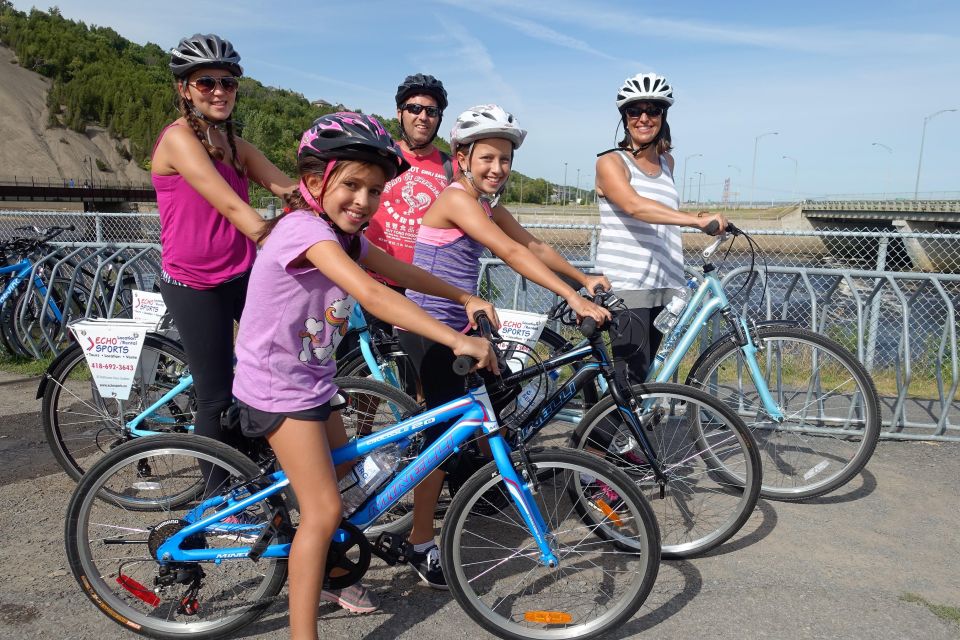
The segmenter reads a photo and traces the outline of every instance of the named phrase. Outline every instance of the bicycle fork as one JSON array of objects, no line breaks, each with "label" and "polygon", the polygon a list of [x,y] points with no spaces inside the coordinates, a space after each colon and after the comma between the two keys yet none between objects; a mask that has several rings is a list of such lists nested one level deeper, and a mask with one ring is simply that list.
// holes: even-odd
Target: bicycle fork
[{"label": "bicycle fork", "polygon": [[510,456],[510,451],[503,438],[494,430],[489,437],[490,448],[506,488],[523,520],[533,536],[539,551],[538,561],[543,565],[550,568],[557,568],[559,563],[553,538],[536,502],[534,496],[536,492],[536,477],[526,458],[525,452],[521,449],[520,454],[527,477],[526,483],[516,471]]}]

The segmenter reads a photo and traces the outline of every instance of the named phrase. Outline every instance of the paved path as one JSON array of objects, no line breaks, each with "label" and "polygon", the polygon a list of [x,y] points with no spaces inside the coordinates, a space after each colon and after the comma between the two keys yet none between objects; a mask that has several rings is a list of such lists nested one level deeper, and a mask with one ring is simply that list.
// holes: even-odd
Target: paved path
[{"label": "paved path", "polygon": [[[848,638],[940,640],[960,638],[960,625],[939,619],[925,605],[903,600],[913,593],[934,604],[960,607],[960,444],[882,442],[866,471],[840,494],[806,504],[763,502],[740,534],[707,558],[663,563],[656,587],[639,615],[607,638],[673,639],[752,638]],[[0,638],[54,638],[100,640],[133,637],[100,613],[83,596],[67,570],[62,548],[62,515],[73,484],[57,468],[44,443],[36,412],[35,381],[15,382],[0,376]],[[382,610],[370,616],[351,616],[325,605],[320,610],[320,632],[325,639],[365,638],[373,640],[487,637],[465,616],[447,594],[420,587],[407,570],[387,568],[375,559],[366,581],[382,592]],[[286,638],[286,609],[281,605],[237,638]]]}]

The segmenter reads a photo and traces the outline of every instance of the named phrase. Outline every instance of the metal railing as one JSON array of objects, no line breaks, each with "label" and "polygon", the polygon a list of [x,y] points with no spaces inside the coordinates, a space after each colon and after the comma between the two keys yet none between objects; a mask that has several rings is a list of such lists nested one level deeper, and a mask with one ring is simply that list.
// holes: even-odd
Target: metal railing
[{"label": "metal railing", "polygon": [[[809,232],[762,230],[750,232],[763,252],[767,267],[759,259],[755,267],[761,273],[748,284],[750,257],[745,243],[736,242],[715,256],[728,291],[735,294],[734,303],[756,318],[791,320],[833,338],[858,356],[874,377],[883,401],[884,437],[960,440],[960,361],[956,336],[957,302],[960,298],[960,234],[898,232],[890,229],[856,231],[846,230]],[[139,287],[151,288],[159,268],[159,224],[156,214],[111,214],[0,212],[0,241],[16,234],[13,228],[29,223],[45,226],[74,224],[77,229],[45,262],[55,264],[74,250],[93,271],[106,270],[119,274],[107,279],[95,277],[90,282],[106,281],[104,308],[116,314],[125,274],[132,274]],[[500,261],[488,256],[482,260],[480,291],[499,306],[543,312],[555,302],[555,295],[517,275]],[[594,266],[599,229],[596,225],[527,224],[527,228],[562,252],[575,265],[587,271]],[[683,236],[687,264],[699,265],[698,254],[710,239],[694,231]],[[66,275],[67,261],[59,267]]]}]

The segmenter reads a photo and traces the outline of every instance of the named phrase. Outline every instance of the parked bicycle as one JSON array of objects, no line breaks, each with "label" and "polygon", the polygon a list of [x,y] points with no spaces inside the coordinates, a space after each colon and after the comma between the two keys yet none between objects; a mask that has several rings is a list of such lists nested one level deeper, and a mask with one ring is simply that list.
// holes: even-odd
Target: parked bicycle
[{"label": "parked bicycle", "polygon": [[[437,422],[450,421],[451,427],[413,460],[403,460],[391,478],[341,523],[326,563],[330,588],[342,588],[363,578],[373,554],[390,564],[404,562],[404,545],[388,533],[371,545],[362,531],[453,453],[483,431],[495,459],[461,488],[446,515],[441,541],[451,593],[467,614],[486,630],[504,638],[591,638],[620,625],[635,614],[650,592],[657,574],[661,551],[657,523],[641,492],[626,474],[598,456],[564,449],[529,449],[520,441],[515,451],[501,434],[488,392],[479,378],[471,375],[466,396],[355,441],[333,452],[335,465],[389,447],[402,451],[413,445],[412,438]],[[82,478],[69,504],[66,521],[66,548],[71,570],[87,596],[114,621],[141,634],[165,638],[211,638],[237,630],[263,613],[278,597],[285,578],[290,541],[295,532],[281,494],[289,483],[282,471],[264,470],[231,448],[202,437],[173,434],[137,439],[110,452]],[[221,467],[229,478],[223,486],[204,487],[198,461]],[[615,499],[589,490],[598,481],[615,494]],[[345,570],[345,576],[329,576],[334,568]],[[112,498],[122,490],[124,501]],[[130,504],[141,499],[141,510]]]}]

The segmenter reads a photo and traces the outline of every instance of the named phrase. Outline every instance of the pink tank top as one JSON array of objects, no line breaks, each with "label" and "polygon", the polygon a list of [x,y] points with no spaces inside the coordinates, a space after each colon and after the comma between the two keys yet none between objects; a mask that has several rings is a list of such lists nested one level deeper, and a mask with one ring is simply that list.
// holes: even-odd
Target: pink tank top
[{"label": "pink tank top", "polygon": [[[159,175],[152,172],[151,179],[156,190],[161,228],[161,260],[163,270],[176,281],[197,289],[209,289],[249,271],[256,255],[256,244],[247,238],[201,195],[181,175]],[[245,176],[241,175],[231,166],[219,161],[214,161],[214,166],[227,183],[245,202],[249,202],[248,182]],[[170,126],[178,126],[174,123],[163,130],[157,140],[157,144]]]}]

